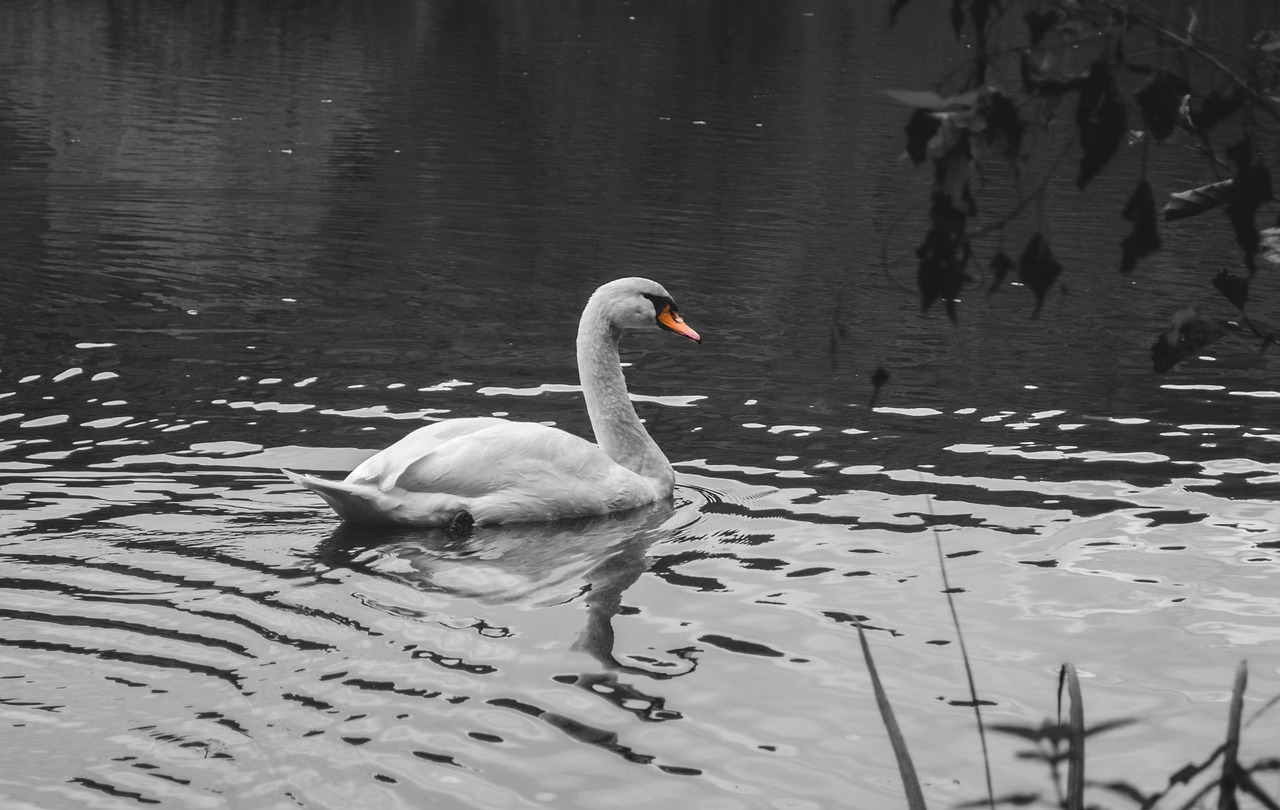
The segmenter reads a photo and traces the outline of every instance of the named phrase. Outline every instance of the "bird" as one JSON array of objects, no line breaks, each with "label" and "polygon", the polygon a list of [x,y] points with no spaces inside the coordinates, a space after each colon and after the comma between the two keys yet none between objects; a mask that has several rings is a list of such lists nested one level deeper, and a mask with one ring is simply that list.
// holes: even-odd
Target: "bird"
[{"label": "bird", "polygon": [[342,482],[281,470],[292,482],[320,495],[345,523],[368,526],[437,527],[468,534],[474,526],[552,521],[612,513],[671,498],[675,479],[672,465],[642,424],[630,399],[620,361],[619,341],[624,332],[657,327],[701,344],[703,338],[683,320],[672,297],[661,284],[646,278],[628,276],[601,285],[589,298],[581,313],[576,340],[577,366],[595,443],[553,426],[492,417],[465,417],[439,421],[419,428],[362,462]]}]

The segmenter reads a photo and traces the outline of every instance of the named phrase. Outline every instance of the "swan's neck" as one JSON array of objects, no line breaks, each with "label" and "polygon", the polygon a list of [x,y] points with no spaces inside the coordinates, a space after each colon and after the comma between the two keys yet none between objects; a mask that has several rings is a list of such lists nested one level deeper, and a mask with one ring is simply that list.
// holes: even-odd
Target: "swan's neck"
[{"label": "swan's neck", "polygon": [[674,476],[670,463],[644,428],[629,398],[618,349],[620,332],[608,323],[592,301],[583,313],[577,337],[577,360],[588,413],[597,443],[615,462],[641,475],[654,480],[669,492],[673,486]]}]

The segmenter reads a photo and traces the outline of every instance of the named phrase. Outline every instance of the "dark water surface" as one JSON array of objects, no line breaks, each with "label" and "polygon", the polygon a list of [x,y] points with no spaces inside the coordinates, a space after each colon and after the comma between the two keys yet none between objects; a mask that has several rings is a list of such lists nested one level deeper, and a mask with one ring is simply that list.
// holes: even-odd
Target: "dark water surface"
[{"label": "dark water surface", "polygon": [[[1165,228],[1166,250],[1130,279],[1114,273],[1122,207],[1128,181],[1102,179],[1084,195],[1064,191],[1048,213],[1069,281],[1033,322],[1025,289],[965,301],[960,325],[917,312],[911,261],[929,178],[897,162],[905,113],[881,89],[929,86],[956,51],[943,15],[922,0],[891,30],[882,3],[677,4],[46,2],[10,0],[0,7],[0,788],[4,808],[425,808],[807,808],[900,806],[902,793],[851,622],[861,616],[931,801],[940,807],[982,794],[981,755],[936,561],[937,530],[990,722],[1034,724],[1052,714],[1058,664],[1080,668],[1090,722],[1132,715],[1140,722],[1093,742],[1090,776],[1157,788],[1185,761],[1204,758],[1221,742],[1234,667],[1250,659],[1250,711],[1280,690],[1280,397],[1273,356],[1235,342],[1164,377],[1150,373],[1147,349],[1174,309],[1205,298],[1205,277],[1236,262],[1227,227]],[[593,522],[483,530],[467,545],[428,532],[379,538],[340,530],[324,506],[276,473],[282,465],[336,476],[425,420],[497,413],[590,435],[576,386],[572,343],[581,302],[603,280],[640,273],[665,283],[705,344],[640,334],[623,348],[639,410],[679,471],[675,503]],[[991,741],[998,791],[1046,789],[1046,777],[1000,736]],[[1195,184],[1200,165],[1173,150],[1152,158],[1157,195]],[[1217,35],[1248,38],[1269,5],[1241,4],[1228,15],[1200,12]],[[1245,756],[1280,754],[1280,728],[1271,715],[1245,732]],[[1275,271],[1256,280],[1257,315],[1275,318]],[[872,408],[870,374],[882,362],[894,377]]]}]

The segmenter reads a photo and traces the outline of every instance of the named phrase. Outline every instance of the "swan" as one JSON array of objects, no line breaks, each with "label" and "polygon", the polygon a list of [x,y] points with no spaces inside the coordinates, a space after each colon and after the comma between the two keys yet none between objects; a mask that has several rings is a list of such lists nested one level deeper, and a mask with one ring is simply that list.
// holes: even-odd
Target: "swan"
[{"label": "swan", "polygon": [[458,418],[427,424],[364,461],[341,482],[281,470],[295,483],[319,494],[344,521],[355,524],[439,527],[467,531],[474,525],[537,522],[606,514],[670,498],[675,485],[671,464],[645,429],[630,401],[617,347],[623,331],[658,326],[701,344],[700,335],[683,321],[671,296],[660,284],[646,278],[631,277],[605,283],[592,294],[582,311],[576,340],[578,369],[595,443],[550,426],[491,417]]}]

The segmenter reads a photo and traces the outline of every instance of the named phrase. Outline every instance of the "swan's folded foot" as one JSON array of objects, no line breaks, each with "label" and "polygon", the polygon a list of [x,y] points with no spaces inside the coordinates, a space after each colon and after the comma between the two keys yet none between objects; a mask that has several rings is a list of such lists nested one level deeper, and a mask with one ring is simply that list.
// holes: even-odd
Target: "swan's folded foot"
[{"label": "swan's folded foot", "polygon": [[474,518],[467,510],[459,510],[452,518],[450,522],[445,526],[444,530],[449,537],[454,540],[463,540],[467,539],[472,535],[472,531],[474,524]]}]

